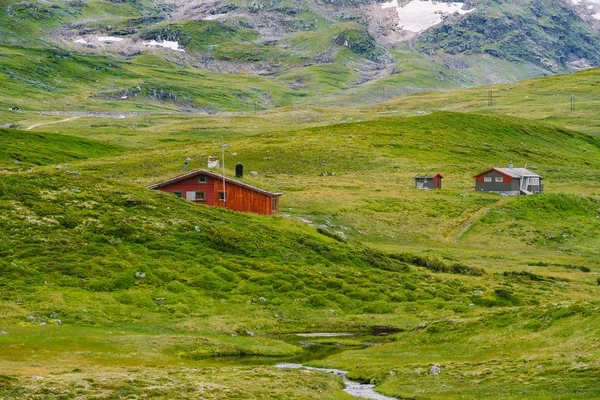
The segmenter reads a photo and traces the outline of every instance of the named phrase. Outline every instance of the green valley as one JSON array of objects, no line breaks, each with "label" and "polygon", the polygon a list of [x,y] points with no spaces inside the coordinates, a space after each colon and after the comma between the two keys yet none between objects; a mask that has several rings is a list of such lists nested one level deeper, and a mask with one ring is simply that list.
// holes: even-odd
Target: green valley
[{"label": "green valley", "polygon": [[[597,377],[600,370],[600,129],[596,112],[600,99],[600,75],[597,67],[546,77],[593,59],[595,28],[588,23],[592,9],[551,2],[466,2],[477,11],[444,15],[442,23],[407,41],[390,43],[402,31],[392,29],[380,6],[363,1],[153,1],[147,0],[9,1],[0,4],[0,238],[0,399],[353,399],[342,377],[373,387],[385,399],[600,399]],[[209,157],[225,157],[224,173],[233,179],[237,162],[244,165],[243,184],[282,194],[278,215],[262,216],[198,204],[147,187],[190,171],[207,168]],[[475,190],[475,174],[512,163],[543,176],[543,194],[510,197]],[[444,175],[441,190],[416,190],[414,175]],[[515,49],[514,26],[531,26],[534,13],[545,15],[528,33],[522,49]],[[574,27],[562,47],[554,44],[556,20]],[[543,41],[550,48],[531,50],[532,41]],[[488,31],[479,31],[483,19],[490,22]]]}]

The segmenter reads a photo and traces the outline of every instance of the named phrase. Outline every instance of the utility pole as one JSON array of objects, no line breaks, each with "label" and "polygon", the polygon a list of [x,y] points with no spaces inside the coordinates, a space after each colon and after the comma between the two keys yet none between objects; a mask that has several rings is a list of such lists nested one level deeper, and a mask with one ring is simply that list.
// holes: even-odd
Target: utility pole
[{"label": "utility pole", "polygon": [[493,105],[493,92],[494,91],[490,90],[488,92],[488,107],[492,107]]},{"label": "utility pole", "polygon": [[227,197],[226,188],[225,167],[225,157],[224,153],[225,147],[229,147],[225,144],[224,140],[224,136],[222,136],[222,146],[221,144],[222,150],[222,166],[223,186],[223,205],[225,209],[226,207]]},{"label": "utility pole", "polygon": [[382,101],[385,101],[386,99],[386,89],[385,84],[383,84],[382,91],[383,94]]},{"label": "utility pole", "polygon": [[224,208],[226,205],[227,196],[226,193],[226,188],[225,169],[225,160],[224,151],[225,149],[224,138],[222,137],[223,142],[221,146],[222,148],[222,165],[223,185],[223,200]]},{"label": "utility pole", "polygon": [[575,109],[575,95],[571,95],[570,97],[571,103],[571,113],[574,113]]}]

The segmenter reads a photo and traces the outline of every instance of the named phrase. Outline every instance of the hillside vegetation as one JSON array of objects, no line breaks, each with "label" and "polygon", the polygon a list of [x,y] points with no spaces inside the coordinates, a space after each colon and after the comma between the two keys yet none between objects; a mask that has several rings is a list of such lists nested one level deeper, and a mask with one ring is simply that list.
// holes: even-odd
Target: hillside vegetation
[{"label": "hillside vegetation", "polygon": [[13,129],[0,129],[0,166],[8,167],[12,169],[27,167],[70,162],[87,158],[100,157],[118,153],[120,147],[100,142],[56,134],[47,134],[31,133]]},{"label": "hillside vegetation", "polygon": [[[446,16],[443,21],[407,43],[410,34],[401,30],[378,5],[366,2],[264,1],[181,2],[84,0],[70,2],[9,0],[0,5],[0,82],[8,89],[1,94],[0,103],[34,110],[69,111],[124,111],[192,110],[210,113],[222,111],[244,111],[302,104],[371,104],[390,97],[418,92],[453,90],[485,84],[513,82],[522,79],[569,71],[597,65],[597,34],[589,9],[586,17],[577,6],[558,0],[490,4],[480,1],[468,3],[476,11],[460,16]],[[155,45],[166,41],[178,44],[176,50]]]},{"label": "hillside vegetation", "polygon": [[[541,201],[552,203],[565,192],[580,196],[597,196],[599,141],[591,136],[530,121],[498,116],[486,116],[443,112],[420,117],[403,118],[382,118],[373,121],[341,124],[295,131],[280,131],[229,139],[226,157],[232,163],[242,161],[247,169],[257,171],[262,178],[249,181],[259,185],[270,185],[285,193],[283,210],[358,239],[391,244],[454,240],[475,213],[489,207],[507,207],[499,196],[473,192],[474,182],[472,176],[493,166],[506,166],[509,161],[519,166],[526,165],[545,177],[546,192]],[[203,141],[188,143],[179,140],[176,145],[140,153],[139,158],[123,157],[113,163],[94,163],[81,169],[115,178],[148,184],[180,173],[184,159],[190,156],[192,168],[205,167],[206,156],[217,152],[221,142],[207,139]],[[423,192],[413,190],[415,174],[440,172],[446,177],[443,192]],[[553,219],[541,215],[527,219],[525,230],[533,230],[539,237],[530,241],[530,245],[545,243],[541,236],[559,234],[555,227],[539,228]],[[476,241],[487,247],[503,235],[492,228]],[[590,234],[589,251],[593,251],[597,219],[590,218],[588,223]],[[567,237],[562,249],[580,241],[587,241],[588,234]],[[161,137],[177,140],[187,135],[178,133]],[[596,215],[594,199],[587,207],[592,217]]]},{"label": "hillside vegetation", "polygon": [[568,70],[571,63],[579,61],[597,66],[598,59],[597,44],[598,34],[592,26],[581,18],[570,2],[535,0],[536,1],[495,2],[475,1],[476,10],[453,23],[432,28],[419,38],[419,46],[428,51],[437,51],[452,54],[488,54],[501,59],[529,61],[549,71],[556,72]]},{"label": "hillside vegetation", "polygon": [[[70,136],[3,130],[11,147],[0,163],[10,171],[17,171],[16,154],[27,167],[37,161],[34,172],[4,172],[0,177],[0,230],[6,238],[0,246],[2,328],[3,396],[10,398],[107,394],[114,397],[149,395],[163,399],[199,396],[253,398],[347,398],[335,377],[315,374],[307,385],[305,373],[253,366],[301,356],[306,350],[280,335],[297,331],[368,331],[384,329],[394,333],[378,345],[364,348],[360,339],[326,341],[356,348],[310,364],[348,369],[351,377],[379,384],[379,390],[396,397],[437,398],[479,397],[490,391],[508,396],[568,398],[576,392],[595,397],[598,346],[580,334],[596,335],[599,212],[600,203],[595,174],[600,146],[593,136],[530,121],[508,117],[442,112],[419,117],[378,119],[297,130],[278,129],[258,134],[229,133],[226,159],[258,172],[248,183],[284,192],[281,217],[259,217],[191,204],[174,196],[145,189],[146,185],[179,173],[186,156],[196,169],[221,147],[216,132],[153,132],[153,118],[134,127],[117,120],[92,128],[82,118],[54,126]],[[547,178],[544,195],[509,199],[473,191],[472,174],[508,160],[533,168]],[[442,192],[412,189],[412,175],[439,171],[446,175]],[[441,376],[427,373],[432,363],[441,365]],[[80,139],[79,135],[101,138],[108,144]],[[129,149],[116,147],[125,132]],[[243,121],[251,116],[230,116],[225,121]],[[239,356],[251,357],[245,367]],[[75,165],[57,170],[67,161]],[[560,345],[560,354],[548,354]],[[41,375],[34,386],[32,374]]]},{"label": "hillside vegetation", "polygon": [[[394,31],[377,22],[379,6],[362,0],[177,2],[88,0],[66,2],[0,1],[0,302],[0,399],[128,398],[281,399],[350,400],[339,376],[311,370],[279,370],[274,363],[293,362],[346,370],[350,378],[375,385],[377,391],[396,398],[433,399],[495,398],[544,399],[600,398],[597,377],[600,370],[599,311],[600,277],[600,132],[597,120],[599,70],[458,91],[449,90],[566,70],[594,58],[596,32],[579,17],[592,11],[550,1],[498,3],[472,1],[478,11],[462,17],[456,15],[407,44],[390,45]],[[238,161],[245,165],[244,183],[283,193],[280,216],[263,217],[194,204],[146,186],[180,174],[187,158],[191,169],[206,168],[207,156],[220,155],[225,141],[226,175]],[[543,175],[543,195],[510,197],[474,191],[474,174],[511,162]],[[444,174],[443,190],[416,190],[414,174]],[[178,42],[186,52],[144,45],[150,40]],[[315,333],[347,334],[337,337],[296,335]],[[448,91],[396,96],[426,90]],[[538,41],[548,48],[529,49]]]},{"label": "hillside vegetation", "polygon": [[[548,312],[577,326],[588,321],[598,289],[586,269],[536,268],[536,273],[519,269],[502,272],[502,261],[495,267],[483,269],[428,256],[405,252],[386,254],[354,243],[348,244],[324,229],[321,234],[302,223],[280,217],[264,218],[190,204],[173,196],[84,175],[62,173],[8,174],[0,179],[1,230],[7,234],[1,248],[2,325],[9,334],[1,336],[6,384],[2,394],[8,397],[76,393],[71,379],[86,378],[93,369],[95,382],[85,393],[104,391],[115,395],[148,393],[150,382],[157,382],[155,396],[178,397],[172,385],[187,385],[211,368],[212,380],[235,379],[218,387],[188,389],[191,393],[215,395],[223,399],[239,382],[240,367],[217,367],[219,362],[191,364],[192,360],[241,355],[284,357],[299,353],[301,349],[272,338],[267,334],[299,330],[358,330],[384,324],[403,330],[388,344],[330,360],[327,364],[351,369],[354,377],[381,383],[389,395],[412,394],[428,375],[413,379],[410,384],[387,377],[390,369],[412,377],[412,368],[426,368],[429,360],[445,360],[442,367],[454,371],[440,382],[450,382],[467,373],[467,386],[483,367],[477,360],[482,359],[513,387],[507,394],[523,389],[509,370],[515,361],[510,354],[499,360],[491,359],[485,346],[499,328],[537,332],[547,341],[555,340],[552,331],[537,325],[538,315],[528,307],[549,301],[565,303],[566,315],[550,308]],[[458,329],[457,338],[472,334],[483,350],[467,349],[441,356],[426,356],[427,350],[420,350],[415,361],[379,358],[381,352],[393,353],[405,340],[434,346],[448,341],[447,330]],[[549,370],[543,375],[572,386],[572,379],[560,372],[567,368],[582,368],[576,377],[590,379],[597,367],[591,361],[597,349],[587,347],[586,358],[565,357],[539,360]],[[144,382],[122,382],[114,374],[129,368],[119,355],[164,367],[155,371],[143,367]],[[308,389],[299,375],[269,370],[269,379],[286,378],[295,390],[289,397],[318,396],[301,392]],[[59,373],[60,378],[39,380],[35,388],[26,379],[31,361],[40,365],[43,371]],[[176,365],[187,367],[187,374],[159,384],[161,375]],[[527,362],[537,363],[541,349],[521,344]],[[242,398],[252,398],[261,385],[259,379],[247,385]],[[24,346],[34,353],[30,362],[14,352],[15,346]],[[46,364],[40,359],[70,358],[70,364]],[[335,399],[340,386],[319,386]],[[555,393],[552,383],[529,394]],[[263,369],[246,369],[248,377],[261,376]],[[567,351],[575,351],[583,345],[574,339]],[[594,385],[576,387],[592,396]],[[446,396],[448,390],[431,388],[428,392]],[[509,319],[514,307],[522,308],[517,319]],[[507,340],[494,346],[515,346]],[[78,335],[86,335],[91,339],[81,342]],[[152,341],[152,351],[142,343]],[[567,284],[576,292],[564,292]],[[564,334],[575,335],[573,328]]]}]

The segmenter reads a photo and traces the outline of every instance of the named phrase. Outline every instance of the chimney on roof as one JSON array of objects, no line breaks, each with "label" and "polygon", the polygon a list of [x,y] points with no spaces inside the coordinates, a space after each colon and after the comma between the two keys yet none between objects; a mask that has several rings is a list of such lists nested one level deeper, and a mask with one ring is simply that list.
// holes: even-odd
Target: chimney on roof
[{"label": "chimney on roof", "polygon": [[188,156],[184,161],[184,172],[188,173],[188,164],[190,160],[190,159]]},{"label": "chimney on roof", "polygon": [[509,169],[513,169],[513,163],[511,162],[509,162],[508,167]]},{"label": "chimney on roof", "polygon": [[239,161],[236,165],[236,177],[239,178],[243,178],[243,164],[240,162]]}]

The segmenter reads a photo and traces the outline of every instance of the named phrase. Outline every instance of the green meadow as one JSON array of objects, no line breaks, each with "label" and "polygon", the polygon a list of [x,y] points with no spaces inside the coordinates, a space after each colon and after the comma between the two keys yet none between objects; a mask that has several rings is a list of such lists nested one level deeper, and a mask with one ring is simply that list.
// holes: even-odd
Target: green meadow
[{"label": "green meadow", "polygon": [[[0,398],[67,398],[349,399],[338,376],[317,371],[276,369],[273,364],[302,357],[307,365],[347,370],[350,378],[375,384],[378,392],[398,398],[434,399],[491,398],[549,399],[598,398],[600,259],[600,138],[595,111],[597,70],[469,90],[395,97],[374,105],[343,106],[324,97],[356,78],[350,70],[333,72],[324,66],[307,67],[306,92],[319,87],[324,101],[306,105],[295,90],[277,81],[296,82],[295,71],[274,80],[244,75],[222,75],[178,67],[152,56],[139,55],[134,62],[80,54],[65,58],[40,50],[3,48],[11,74],[2,74],[1,122],[12,127],[0,131]],[[244,163],[247,183],[283,193],[280,216],[261,217],[197,205],[145,187],[183,172],[183,161],[189,156],[191,169],[205,168],[208,156],[219,155],[224,140],[227,175],[238,161]],[[532,169],[544,177],[544,194],[512,198],[474,191],[474,175],[493,166],[505,166],[509,162]],[[311,346],[290,337],[299,332],[348,332],[355,336],[305,340],[338,348],[319,355],[307,355]],[[443,173],[442,191],[414,190],[413,175]],[[45,66],[48,76],[25,67],[25,58]],[[115,112],[117,119],[75,112]],[[64,111],[66,115],[42,115],[36,111]],[[571,95],[575,95],[576,110],[570,111]],[[272,96],[255,99],[268,88]],[[431,374],[431,365],[439,366],[440,374]]]}]

